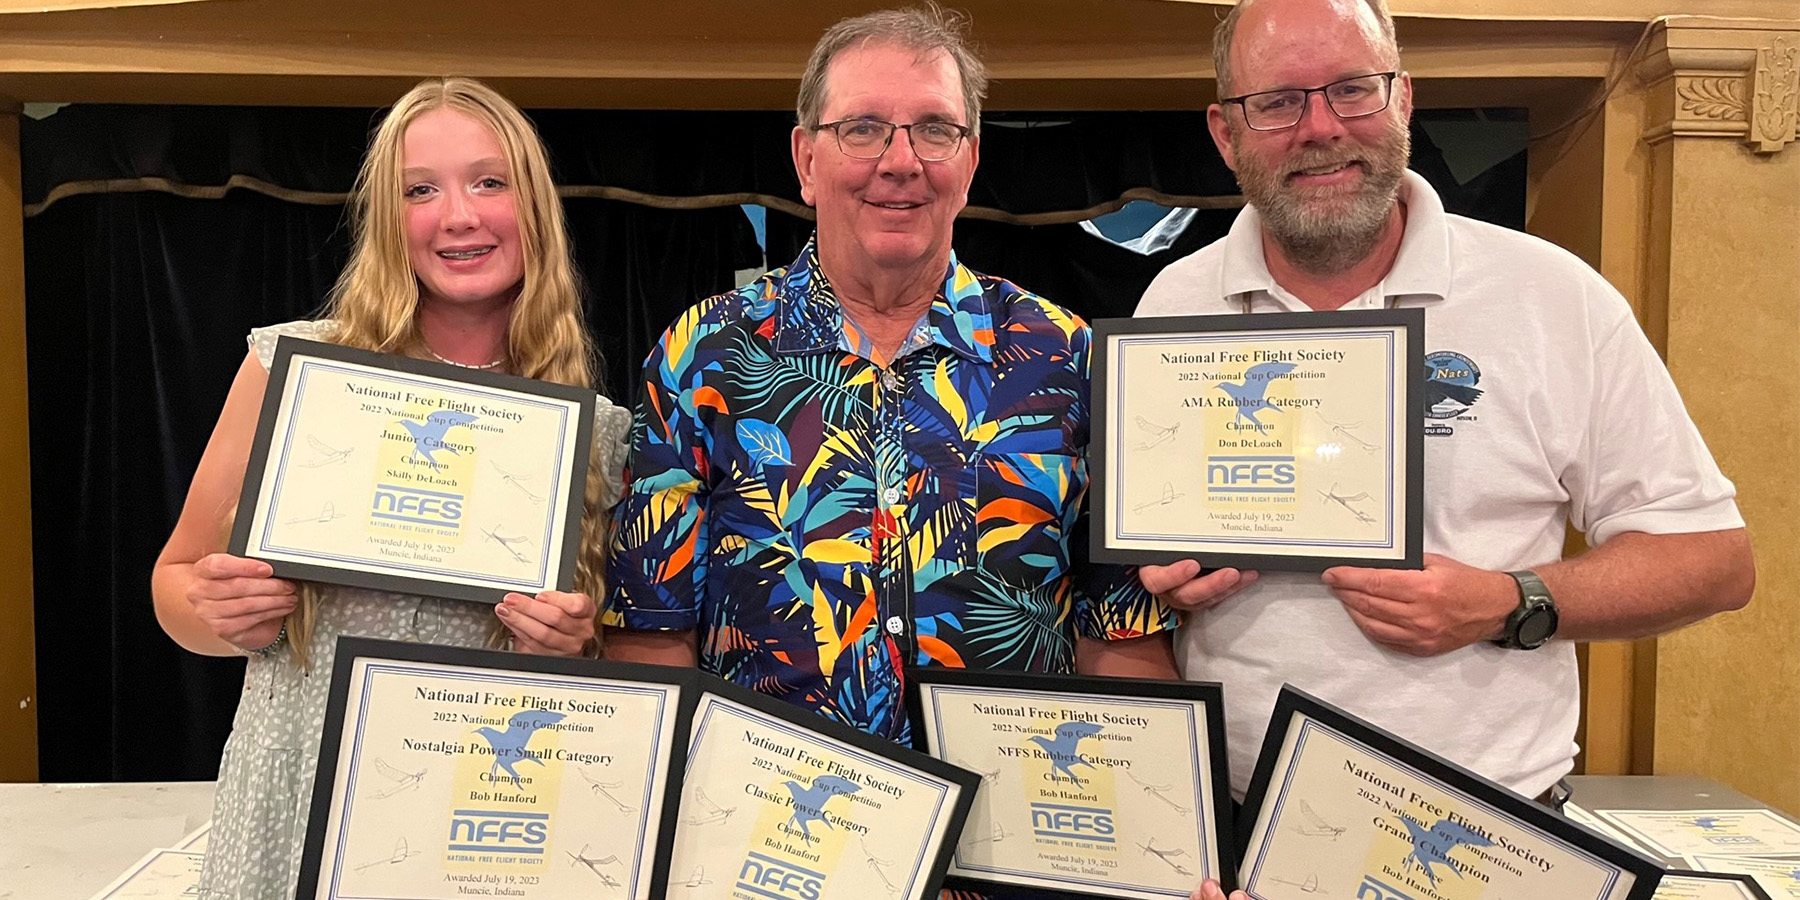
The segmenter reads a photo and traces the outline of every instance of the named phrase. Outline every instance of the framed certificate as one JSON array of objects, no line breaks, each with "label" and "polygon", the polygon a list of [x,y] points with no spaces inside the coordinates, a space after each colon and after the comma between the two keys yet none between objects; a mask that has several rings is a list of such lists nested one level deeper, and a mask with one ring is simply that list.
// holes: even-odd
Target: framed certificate
[{"label": "framed certificate", "polygon": [[707,677],[693,715],[667,894],[671,900],[735,898],[746,900],[935,900],[957,835],[961,833],[976,790],[977,775],[768,697]]},{"label": "framed certificate", "polygon": [[1414,308],[1380,311],[1106,319],[1094,322],[1092,439],[1089,448],[1092,504],[1091,557],[1102,562],[1163,564],[1192,557],[1205,566],[1308,571],[1339,565],[1422,568],[1423,312]]},{"label": "framed certificate", "polygon": [[1504,897],[1570,900],[1652,900],[1663,868],[1648,857],[1607,840],[1506,789],[1290,687],[1280,693],[1244,806],[1240,886],[1256,900],[1309,900],[1321,896],[1379,900],[1469,900]]},{"label": "framed certificate", "polygon": [[1678,870],[1669,870],[1665,874],[1654,896],[1656,900],[1772,900],[1751,875]]},{"label": "framed certificate", "polygon": [[1703,855],[1764,856],[1800,854],[1800,825],[1769,808],[1743,809],[1635,810],[1608,809],[1596,811],[1598,815],[1655,853],[1674,858]]},{"label": "framed certificate", "polygon": [[1800,899],[1800,857],[1754,857],[1698,855],[1687,858],[1695,870],[1712,875],[1727,874],[1748,876],[1771,897],[1780,900]]},{"label": "framed certificate", "polygon": [[673,835],[688,713],[699,673],[686,670],[342,637],[338,648],[297,892],[300,900],[462,900],[475,895],[532,900],[605,897],[632,899],[663,896],[668,846]]},{"label": "framed certificate", "polygon": [[972,889],[1018,888],[1043,897],[1187,898],[1203,878],[1216,878],[1229,888],[1236,877],[1221,690],[1217,684],[1066,677],[931,668],[911,671],[909,702],[916,726],[933,755],[981,775],[980,790],[948,871],[950,886]]},{"label": "framed certificate", "polygon": [[589,390],[283,336],[276,349],[229,547],[231,553],[267,561],[279,576],[455,599],[496,603],[504,593],[572,589],[593,428],[595,395]]}]

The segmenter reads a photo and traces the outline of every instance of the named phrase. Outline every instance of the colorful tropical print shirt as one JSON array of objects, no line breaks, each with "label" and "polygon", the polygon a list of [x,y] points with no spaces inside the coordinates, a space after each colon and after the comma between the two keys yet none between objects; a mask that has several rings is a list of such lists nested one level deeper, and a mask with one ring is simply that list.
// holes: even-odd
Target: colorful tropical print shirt
[{"label": "colorful tropical print shirt", "polygon": [[878,367],[847,321],[809,244],[793,265],[693,307],[668,329],[646,361],[628,465],[631,487],[617,508],[606,624],[633,630],[696,630],[703,668],[875,734],[909,742],[901,679],[906,665],[1073,672],[1076,635],[1119,640],[1173,628],[1176,619],[1123,567],[1088,565],[1086,558],[1089,328],[1078,317],[1003,280],[974,273],[951,259],[942,291],[894,361]]}]

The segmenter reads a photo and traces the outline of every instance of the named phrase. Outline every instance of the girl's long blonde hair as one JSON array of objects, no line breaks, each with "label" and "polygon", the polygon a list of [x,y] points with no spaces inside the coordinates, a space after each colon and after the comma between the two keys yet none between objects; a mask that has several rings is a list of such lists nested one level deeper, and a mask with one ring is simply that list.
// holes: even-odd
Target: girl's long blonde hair
[{"label": "girl's long blonde hair", "polygon": [[[456,110],[487,126],[497,137],[506,155],[525,268],[519,294],[512,307],[507,338],[509,369],[514,375],[596,389],[597,354],[582,322],[580,281],[570,251],[563,209],[554,184],[547,154],[533,125],[515,105],[481,82],[466,77],[437,77],[421,82],[395,103],[376,130],[354,186],[350,210],[354,239],[349,261],[330,294],[324,317],[336,326],[329,338],[333,343],[381,352],[425,357],[426,348],[416,322],[421,287],[408,259],[403,196],[403,147],[406,130],[421,114],[441,108]],[[575,580],[575,589],[602,603],[607,521],[598,506],[603,479],[617,475],[601,471],[598,441],[590,458]],[[285,624],[296,655],[305,664],[318,601],[317,586],[301,583],[300,602]],[[507,631],[497,620],[489,644],[503,644]]]}]

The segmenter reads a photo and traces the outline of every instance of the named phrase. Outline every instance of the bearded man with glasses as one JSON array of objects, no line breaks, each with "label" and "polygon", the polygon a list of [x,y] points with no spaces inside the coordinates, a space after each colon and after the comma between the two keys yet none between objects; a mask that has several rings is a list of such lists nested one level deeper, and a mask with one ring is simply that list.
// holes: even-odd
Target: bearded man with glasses
[{"label": "bearded man with glasses", "polygon": [[665,334],[646,362],[629,465],[631,487],[616,516],[606,652],[613,659],[695,665],[879,736],[910,741],[903,699],[906,666],[945,666],[1176,678],[1169,636],[1176,621],[1124,568],[1088,565],[1085,549],[1090,330],[1078,317],[1040,297],[961,265],[950,247],[954,218],[963,209],[978,160],[984,68],[963,43],[960,21],[928,8],[874,13],[838,23],[821,38],[802,77],[791,146],[804,200],[817,212],[816,234],[792,264],[688,310]]},{"label": "bearded man with glasses", "polygon": [[[1226,237],[1165,269],[1146,291],[1137,315],[1237,314],[1415,307],[1425,310],[1424,569],[1415,571],[1338,567],[1319,575],[1202,569],[1192,560],[1140,569],[1142,582],[1186,615],[1176,643],[1185,677],[1224,683],[1233,792],[1243,795],[1276,693],[1288,682],[1531,797],[1550,803],[1565,795],[1553,787],[1572,768],[1580,701],[1574,641],[1643,638],[1746,604],[1755,570],[1732,485],[1719,471],[1624,298],[1575,256],[1531,236],[1449,214],[1428,182],[1408,170],[1412,83],[1401,67],[1393,22],[1381,0],[1244,0],[1223,20],[1213,38],[1220,102],[1208,107],[1209,131],[1249,202]],[[1584,530],[1591,551],[1563,561],[1565,528]]]}]

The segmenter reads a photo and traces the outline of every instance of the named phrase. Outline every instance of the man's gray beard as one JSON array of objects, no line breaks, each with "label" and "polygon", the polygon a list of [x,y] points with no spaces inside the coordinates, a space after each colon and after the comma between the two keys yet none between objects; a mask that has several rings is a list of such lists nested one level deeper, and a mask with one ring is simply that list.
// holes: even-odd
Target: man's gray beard
[{"label": "man's gray beard", "polygon": [[[1378,144],[1363,149],[1364,182],[1347,201],[1311,206],[1284,189],[1284,178],[1238,152],[1238,158],[1251,165],[1241,166],[1237,177],[1249,203],[1256,208],[1266,232],[1294,267],[1313,275],[1332,275],[1346,271],[1368,257],[1382,237],[1383,229],[1394,208],[1410,150],[1410,134],[1405,123],[1396,121]],[[1290,164],[1303,169],[1329,163],[1302,159]]]}]

